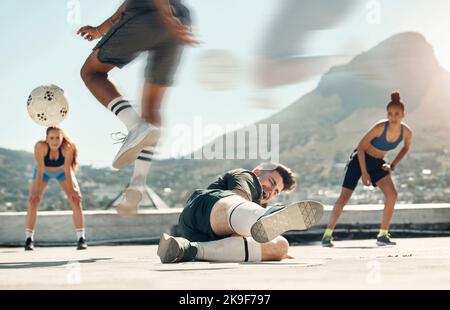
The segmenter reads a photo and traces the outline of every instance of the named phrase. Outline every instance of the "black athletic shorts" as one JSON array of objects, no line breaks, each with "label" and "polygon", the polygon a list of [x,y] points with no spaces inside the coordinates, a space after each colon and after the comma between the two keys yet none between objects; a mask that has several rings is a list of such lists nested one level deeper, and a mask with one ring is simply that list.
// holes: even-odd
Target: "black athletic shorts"
[{"label": "black athletic shorts", "polygon": [[[99,49],[98,58],[100,62],[121,68],[128,64],[143,52],[148,52],[147,65],[145,71],[145,79],[146,83],[158,84],[165,86],[172,86],[174,75],[180,61],[183,49],[183,45],[177,42],[175,38],[167,30],[156,11],[126,11],[121,18],[99,42],[94,48],[94,50]],[[179,18],[184,23],[190,23],[189,19]]]},{"label": "black athletic shorts", "polygon": [[[358,152],[354,151],[351,156],[349,161],[347,165],[346,172],[343,184],[343,187],[349,189],[353,190],[355,189],[362,174],[357,153]],[[377,182],[389,174],[389,172],[382,169],[382,165],[386,163],[383,159],[373,157],[366,153],[365,152],[365,157],[366,167],[371,179],[372,185],[375,186]]]},{"label": "black athletic shorts", "polygon": [[213,232],[210,221],[210,217],[213,206],[221,199],[229,196],[236,195],[234,192],[227,190],[212,189],[208,190],[196,190],[190,197],[187,202],[185,207],[179,217],[179,224],[182,230],[182,236],[192,242],[201,242],[212,241],[222,239],[229,236],[218,236]]}]

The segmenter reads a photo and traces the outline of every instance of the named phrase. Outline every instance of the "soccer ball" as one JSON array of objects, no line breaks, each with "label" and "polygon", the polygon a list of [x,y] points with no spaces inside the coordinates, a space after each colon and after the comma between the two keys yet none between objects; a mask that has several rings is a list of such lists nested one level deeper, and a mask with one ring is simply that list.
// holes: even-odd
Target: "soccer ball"
[{"label": "soccer ball", "polygon": [[46,127],[55,126],[61,123],[65,118],[69,110],[69,106],[67,98],[64,95],[64,91],[59,87],[55,85],[43,85],[45,86],[40,86],[33,90],[29,96],[27,102],[27,110],[32,120],[38,124]]}]

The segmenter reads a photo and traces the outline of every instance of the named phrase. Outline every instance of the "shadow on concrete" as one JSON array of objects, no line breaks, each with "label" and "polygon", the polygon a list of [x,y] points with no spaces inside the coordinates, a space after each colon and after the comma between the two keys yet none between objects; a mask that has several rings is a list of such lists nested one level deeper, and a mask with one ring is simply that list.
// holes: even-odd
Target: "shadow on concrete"
[{"label": "shadow on concrete", "polygon": [[183,271],[193,271],[218,270],[222,270],[235,269],[237,268],[229,267],[211,267],[193,268],[183,268],[177,267],[179,268],[172,268],[155,270],[153,271],[164,272],[170,272],[174,271],[178,272]]},{"label": "shadow on concrete", "polygon": [[335,249],[376,249],[380,247],[378,246],[350,246],[344,247],[338,246],[334,246]]},{"label": "shadow on concrete", "polygon": [[58,261],[36,262],[20,262],[0,263],[0,270],[3,269],[21,269],[38,268],[53,267],[62,266],[75,263],[82,263],[80,264],[89,263],[94,263],[98,261],[109,260],[113,259],[111,258],[95,258],[91,259],[63,261]]}]

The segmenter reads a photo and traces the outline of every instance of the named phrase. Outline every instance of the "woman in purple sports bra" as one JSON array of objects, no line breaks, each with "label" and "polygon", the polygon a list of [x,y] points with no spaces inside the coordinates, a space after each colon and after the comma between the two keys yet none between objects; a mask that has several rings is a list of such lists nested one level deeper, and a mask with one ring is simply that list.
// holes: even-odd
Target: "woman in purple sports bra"
[{"label": "woman in purple sports bra", "polygon": [[[377,237],[377,245],[381,246],[386,245],[396,245],[390,239],[390,235],[388,231],[397,198],[397,191],[390,175],[397,165],[402,160],[409,150],[412,137],[412,130],[402,121],[405,116],[405,107],[401,100],[399,91],[391,94],[391,101],[387,106],[387,115],[388,119],[380,121],[373,126],[362,139],[357,148],[352,154],[348,163],[346,172],[340,196],[334,206],[328,226],[322,239],[322,245],[326,247],[332,247],[332,233],[345,206],[351,197],[353,192],[357,185],[360,178],[365,186],[373,185],[380,188],[385,196],[385,206],[380,231]],[[383,159],[387,152],[395,149],[403,140],[403,147],[391,163],[386,163]]]},{"label": "woman in purple sports bra", "polygon": [[26,222],[26,235],[25,250],[30,251],[34,249],[34,233],[36,224],[37,212],[41,199],[46,189],[50,179],[54,179],[59,182],[60,186],[66,194],[73,211],[73,219],[76,230],[77,240],[77,250],[83,250],[87,248],[85,237],[84,220],[81,201],[82,197],[75,174],[78,165],[77,160],[77,148],[75,144],[65,133],[60,127],[49,127],[46,132],[46,139],[36,143],[34,152],[36,164],[32,178],[32,183],[29,196],[29,204]]}]

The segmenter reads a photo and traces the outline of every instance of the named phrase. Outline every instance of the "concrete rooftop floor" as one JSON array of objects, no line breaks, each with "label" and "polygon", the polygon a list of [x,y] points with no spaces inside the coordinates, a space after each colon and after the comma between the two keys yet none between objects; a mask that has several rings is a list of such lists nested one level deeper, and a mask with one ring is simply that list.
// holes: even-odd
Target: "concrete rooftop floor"
[{"label": "concrete rooftop floor", "polygon": [[373,240],[356,240],[336,242],[335,248],[323,248],[317,244],[292,246],[289,253],[296,258],[279,262],[247,263],[220,263],[198,262],[164,265],[160,263],[156,253],[157,245],[92,246],[87,251],[76,251],[74,247],[38,247],[32,252],[26,252],[21,248],[0,248],[0,289],[148,289],[152,290],[191,289],[199,290],[204,289],[356,289],[450,289],[450,237],[441,238],[422,238],[396,239],[398,246],[378,248]]}]

